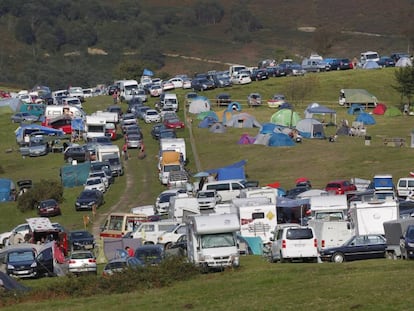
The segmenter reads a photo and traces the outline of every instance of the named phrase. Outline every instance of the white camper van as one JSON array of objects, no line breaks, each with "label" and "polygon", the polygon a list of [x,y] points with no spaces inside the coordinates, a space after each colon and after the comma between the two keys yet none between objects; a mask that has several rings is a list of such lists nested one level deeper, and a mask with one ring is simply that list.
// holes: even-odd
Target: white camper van
[{"label": "white camper van", "polygon": [[187,248],[189,261],[206,270],[223,269],[227,267],[238,267],[240,264],[240,257],[237,244],[237,233],[240,229],[239,220],[237,214],[222,214],[220,215],[199,215],[189,216],[187,223]]}]

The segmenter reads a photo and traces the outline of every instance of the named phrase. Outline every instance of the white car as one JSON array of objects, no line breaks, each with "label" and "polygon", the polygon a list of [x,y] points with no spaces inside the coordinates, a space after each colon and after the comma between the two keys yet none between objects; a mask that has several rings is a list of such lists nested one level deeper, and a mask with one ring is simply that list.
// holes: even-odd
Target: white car
[{"label": "white car", "polygon": [[231,81],[234,84],[248,84],[252,82],[250,75],[246,73],[241,73],[232,78]]},{"label": "white car", "polygon": [[170,203],[170,198],[175,196],[179,193],[187,193],[186,189],[171,189],[163,191],[156,199],[155,206],[156,215],[157,214],[159,215],[168,214],[169,207]]},{"label": "white car", "polygon": [[218,195],[216,190],[206,190],[202,191],[199,191],[196,196],[200,209],[211,209],[215,207],[217,203],[218,203],[222,200],[221,199],[220,195]]},{"label": "white car", "polygon": [[149,90],[150,94],[152,97],[156,97],[160,96],[163,91],[163,89],[161,85],[155,84],[151,86]]},{"label": "white car", "polygon": [[161,122],[161,117],[159,113],[154,109],[149,109],[145,111],[144,118],[145,123],[149,123],[156,122],[156,123]]},{"label": "white car", "polygon": [[168,81],[164,81],[162,84],[162,89],[165,91],[172,90],[176,87],[175,86],[172,82]]},{"label": "white car", "polygon": [[175,88],[182,88],[183,86],[183,79],[181,78],[176,77],[169,80],[169,82],[173,84]]},{"label": "white car", "polygon": [[92,172],[90,173],[88,178],[98,177],[102,178],[103,181],[106,189],[110,188],[109,187],[109,182],[108,178],[105,173],[104,171],[95,171],[97,172]]},{"label": "white car", "polygon": [[188,78],[183,80],[183,84],[182,88],[185,89],[189,89],[193,88],[191,86],[191,79]]},{"label": "white car", "polygon": [[106,190],[105,183],[101,177],[91,177],[87,179],[85,185],[84,190],[93,190],[95,189],[101,191],[103,194]]},{"label": "white car", "polygon": [[23,242],[25,235],[29,233],[30,229],[29,224],[25,223],[23,224],[18,225],[10,231],[9,232],[5,232],[0,234],[0,247],[3,247],[11,244],[15,244]]},{"label": "white car", "polygon": [[97,266],[96,259],[92,252],[90,251],[73,251],[69,258],[68,265],[68,271],[71,273],[75,274],[79,274],[88,273],[97,274]]}]

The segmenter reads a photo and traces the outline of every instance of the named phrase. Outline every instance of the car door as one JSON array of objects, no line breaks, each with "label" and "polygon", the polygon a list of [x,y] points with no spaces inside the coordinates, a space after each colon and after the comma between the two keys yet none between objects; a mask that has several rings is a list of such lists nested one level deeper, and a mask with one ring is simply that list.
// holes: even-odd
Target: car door
[{"label": "car door", "polygon": [[353,240],[349,242],[349,243],[345,250],[344,251],[345,258],[348,260],[360,260],[365,259],[370,257],[367,254],[367,236],[355,236]]},{"label": "car door", "polygon": [[377,258],[384,258],[385,256],[386,243],[384,239],[380,236],[376,235],[369,235],[366,240],[367,250],[366,259]]},{"label": "car door", "polygon": [[54,274],[54,270],[53,255],[52,247],[49,247],[40,252],[36,259],[37,265],[37,275],[40,276],[46,275],[51,276],[55,275]]}]

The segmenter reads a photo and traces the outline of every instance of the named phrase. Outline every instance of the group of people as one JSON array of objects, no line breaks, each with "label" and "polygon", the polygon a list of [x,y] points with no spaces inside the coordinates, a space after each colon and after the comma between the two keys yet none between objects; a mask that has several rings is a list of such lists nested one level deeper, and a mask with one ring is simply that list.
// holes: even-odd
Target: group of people
[{"label": "group of people", "polygon": [[[139,148],[138,157],[140,159],[144,159],[146,157],[145,148],[144,144],[142,143],[141,143]],[[124,159],[126,162],[129,158],[128,146],[127,143],[125,143],[122,148],[122,152],[124,157]]]}]

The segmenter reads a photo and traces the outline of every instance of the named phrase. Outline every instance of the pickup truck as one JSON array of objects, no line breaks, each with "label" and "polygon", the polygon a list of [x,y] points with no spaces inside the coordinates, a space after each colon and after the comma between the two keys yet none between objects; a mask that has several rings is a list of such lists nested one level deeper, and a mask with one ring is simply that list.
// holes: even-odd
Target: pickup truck
[{"label": "pickup truck", "polygon": [[189,178],[188,173],[184,170],[181,170],[177,171],[171,171],[169,174],[168,178],[168,182],[167,184],[169,189],[181,188],[185,188],[188,182],[189,182]]}]

